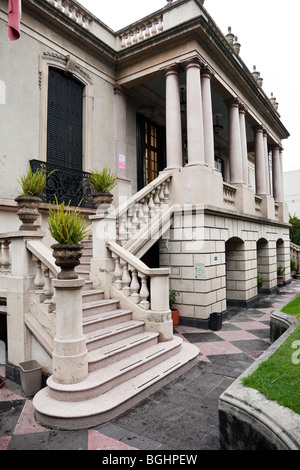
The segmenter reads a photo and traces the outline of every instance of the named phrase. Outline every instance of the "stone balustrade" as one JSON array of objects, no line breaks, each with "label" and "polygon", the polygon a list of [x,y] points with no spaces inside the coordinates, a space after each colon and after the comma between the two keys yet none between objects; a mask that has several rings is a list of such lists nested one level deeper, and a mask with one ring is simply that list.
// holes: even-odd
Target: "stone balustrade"
[{"label": "stone balustrade", "polygon": [[108,248],[111,252],[114,261],[113,286],[120,291],[122,294],[144,310],[151,310],[164,313],[168,312],[169,308],[169,276],[170,272],[168,268],[156,268],[152,269],[147,267],[143,262],[117,244],[110,241]]},{"label": "stone balustrade", "polygon": [[120,36],[121,36],[121,48],[124,49],[138,43],[143,41],[163,31],[163,19],[162,15],[152,17],[148,17],[144,22],[135,23],[133,27],[122,32]]},{"label": "stone balustrade", "polygon": [[224,203],[229,205],[234,206],[235,204],[236,188],[232,186],[227,183],[223,183],[223,197]]},{"label": "stone balustrade", "polygon": [[163,174],[136,194],[117,210],[117,236],[121,245],[131,238],[140,230],[164,208],[168,206],[170,202],[170,186],[172,175],[168,174]]},{"label": "stone balustrade", "polygon": [[92,18],[80,5],[72,0],[47,0],[47,2],[54,6],[60,11],[70,18],[76,23],[89,31],[90,22]]},{"label": "stone balustrade", "polygon": [[35,288],[34,293],[40,295],[40,302],[46,305],[49,305],[49,310],[53,311],[55,308],[55,291],[53,287],[53,279],[56,279],[60,269],[55,265],[51,250],[46,247],[41,241],[30,241],[26,241],[26,247],[32,258],[32,260],[35,266],[35,274],[33,282]]}]

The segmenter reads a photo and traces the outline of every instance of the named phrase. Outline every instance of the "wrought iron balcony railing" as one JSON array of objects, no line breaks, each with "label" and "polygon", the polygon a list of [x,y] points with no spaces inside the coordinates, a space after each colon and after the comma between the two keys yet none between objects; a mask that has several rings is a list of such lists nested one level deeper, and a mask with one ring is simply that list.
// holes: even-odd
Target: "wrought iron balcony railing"
[{"label": "wrought iron balcony railing", "polygon": [[85,208],[95,208],[95,207],[92,197],[92,191],[88,179],[89,173],[73,169],[36,160],[31,160],[30,164],[33,171],[43,167],[48,175],[45,189],[41,197],[44,202],[51,203],[55,201],[55,196],[57,197],[58,203],[65,201],[66,205],[70,202],[70,206],[78,206],[80,203],[80,207]]}]

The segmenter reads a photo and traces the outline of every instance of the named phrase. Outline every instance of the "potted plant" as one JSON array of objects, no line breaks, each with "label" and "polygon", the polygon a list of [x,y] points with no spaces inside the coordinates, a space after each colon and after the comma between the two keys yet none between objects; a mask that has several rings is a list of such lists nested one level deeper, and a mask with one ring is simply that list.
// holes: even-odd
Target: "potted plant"
[{"label": "potted plant", "polygon": [[34,223],[38,217],[40,204],[42,200],[40,196],[44,189],[46,182],[47,175],[43,167],[33,172],[30,166],[27,172],[19,181],[22,190],[19,195],[15,200],[18,203],[19,209],[17,213],[22,223],[19,230],[37,230],[37,226]]},{"label": "potted plant", "polygon": [[113,200],[113,195],[109,192],[117,185],[117,174],[109,169],[105,166],[101,171],[93,170],[90,174],[88,179],[91,187],[94,192],[92,195],[95,204],[97,208],[97,212],[107,211],[111,205]]},{"label": "potted plant", "polygon": [[294,277],[296,273],[297,265],[296,261],[292,258],[291,257],[290,264],[291,272],[291,276]]},{"label": "potted plant", "polygon": [[180,292],[178,292],[175,290],[171,289],[169,292],[169,306],[171,310],[172,319],[173,323],[173,327],[176,328],[179,324],[179,310],[177,309],[173,309],[172,307],[176,300],[176,297],[180,295]]},{"label": "potted plant", "polygon": [[55,264],[61,268],[61,272],[58,275],[58,279],[77,279],[78,275],[73,269],[80,264],[80,259],[82,255],[82,246],[80,243],[88,234],[89,228],[80,212],[78,211],[78,207],[74,210],[70,210],[70,201],[66,207],[65,202],[60,203],[59,205],[56,198],[55,204],[49,206],[48,226],[50,233],[57,242],[58,243],[51,246],[53,250],[53,255],[56,260]]},{"label": "potted plant", "polygon": [[278,286],[282,286],[283,284],[284,278],[284,274],[285,268],[280,265],[279,265],[277,269],[277,284]]},{"label": "potted plant", "polygon": [[258,289],[261,289],[263,285],[264,281],[263,277],[258,274],[257,275],[257,285]]}]

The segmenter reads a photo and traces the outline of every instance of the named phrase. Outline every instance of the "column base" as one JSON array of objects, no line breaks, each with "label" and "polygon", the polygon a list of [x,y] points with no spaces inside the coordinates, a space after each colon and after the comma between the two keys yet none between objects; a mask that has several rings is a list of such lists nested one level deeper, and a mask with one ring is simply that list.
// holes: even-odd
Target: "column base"
[{"label": "column base", "polygon": [[54,340],[53,367],[53,379],[56,383],[63,384],[74,384],[79,383],[86,379],[88,375],[88,363],[85,336],[76,340],[60,340],[56,338]]}]

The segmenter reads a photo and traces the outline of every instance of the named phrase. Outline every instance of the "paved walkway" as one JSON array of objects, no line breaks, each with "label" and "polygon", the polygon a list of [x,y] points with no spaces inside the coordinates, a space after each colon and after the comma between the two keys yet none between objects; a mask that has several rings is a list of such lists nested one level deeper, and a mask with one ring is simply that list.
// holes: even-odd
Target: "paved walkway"
[{"label": "paved walkway", "polygon": [[[4,387],[0,389],[0,450],[118,450],[179,451],[219,450],[218,421],[218,400],[223,391],[264,351],[270,346],[269,334],[270,316],[273,311],[282,307],[300,292],[300,281],[294,280],[291,285],[282,288],[280,292],[259,302],[255,307],[238,311],[231,311],[221,330],[216,332],[180,326],[175,333],[197,345],[200,351],[198,363],[189,371],[117,418],[108,423],[89,430],[71,431],[51,430],[41,426],[35,421],[32,401],[26,398],[20,386],[6,379]],[[0,375],[4,376],[4,367],[0,367]]]}]

